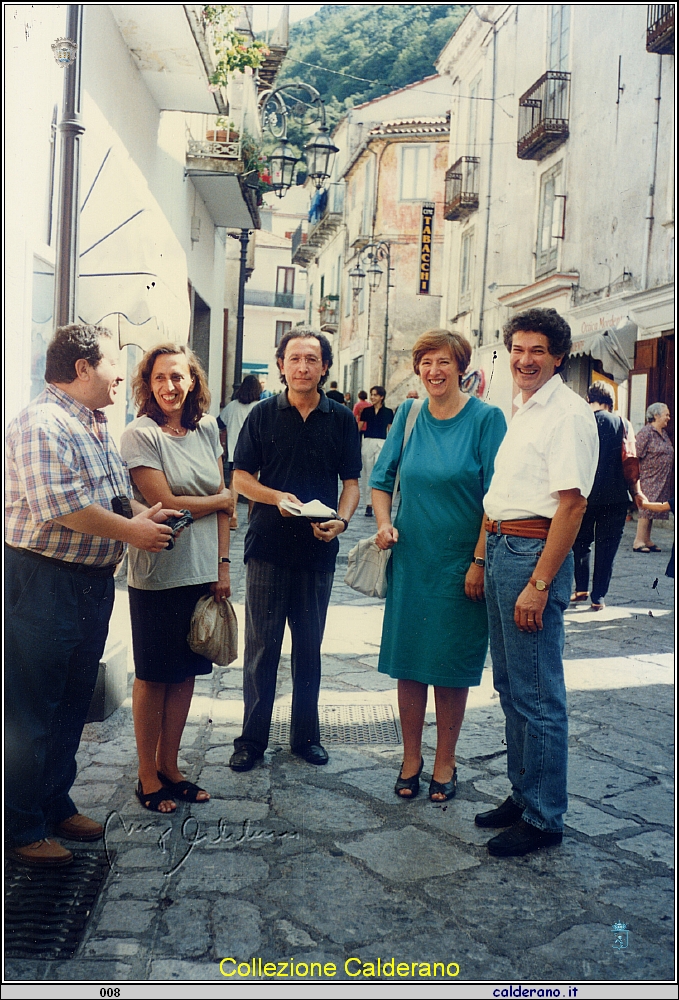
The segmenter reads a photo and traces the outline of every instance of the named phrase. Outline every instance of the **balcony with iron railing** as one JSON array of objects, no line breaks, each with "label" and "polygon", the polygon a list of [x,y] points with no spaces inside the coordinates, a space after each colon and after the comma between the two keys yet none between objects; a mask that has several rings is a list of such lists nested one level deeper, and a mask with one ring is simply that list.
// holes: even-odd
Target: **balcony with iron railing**
[{"label": "balcony with iron railing", "polygon": [[664,55],[674,55],[674,40],[675,4],[647,5],[647,27],[646,48],[648,52]]},{"label": "balcony with iron railing", "polygon": [[479,180],[480,158],[473,156],[462,156],[446,171],[445,179],[444,218],[448,221],[454,221],[463,219],[479,209]]},{"label": "balcony with iron railing", "polygon": [[326,189],[316,192],[310,206],[309,219],[308,240],[311,246],[319,248],[333,235],[342,224],[344,217],[344,205],[345,183],[333,182],[328,185]]},{"label": "balcony with iron railing", "polygon": [[246,286],[244,299],[245,305],[260,306],[281,309],[290,309],[301,310],[305,309],[306,297],[304,293],[284,293],[261,289],[256,289]]},{"label": "balcony with iron railing", "polygon": [[291,257],[292,263],[302,267],[306,267],[315,254],[314,248],[308,245],[308,236],[305,222],[301,222],[291,237]]},{"label": "balcony with iron railing", "polygon": [[541,160],[568,139],[569,131],[570,73],[550,70],[543,74],[529,90],[523,94],[519,101],[517,156],[523,159]]},{"label": "balcony with iron railing", "polygon": [[319,308],[319,314],[321,330],[327,332],[336,332],[339,321],[339,295],[328,295],[321,300]]},{"label": "balcony with iron railing", "polygon": [[206,161],[214,160],[213,169],[229,171],[233,171],[233,161],[241,161],[243,124],[242,118],[237,124],[230,118],[225,119],[212,115],[194,115],[186,115],[187,125],[187,164],[193,164],[207,169]]}]

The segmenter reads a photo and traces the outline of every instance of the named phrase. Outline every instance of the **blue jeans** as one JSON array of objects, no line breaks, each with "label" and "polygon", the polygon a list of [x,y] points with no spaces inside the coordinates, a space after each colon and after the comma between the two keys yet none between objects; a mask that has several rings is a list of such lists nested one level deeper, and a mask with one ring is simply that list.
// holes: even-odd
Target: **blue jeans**
[{"label": "blue jeans", "polygon": [[22,846],[45,838],[51,829],[78,811],[69,794],[76,776],[76,754],[98,674],[98,668],[106,640],[114,596],[113,578],[80,574],[6,547],[5,640],[5,789],[6,835],[10,846]]},{"label": "blue jeans", "polygon": [[499,694],[506,721],[507,764],[513,802],[524,808],[523,819],[540,830],[561,832],[567,805],[567,768],[568,734],[566,695],[562,659],[564,640],[563,612],[569,603],[574,557],[570,552],[550,586],[547,604],[543,613],[543,629],[534,633],[520,631],[514,621],[515,602],[531,577],[545,544],[544,540],[487,534],[485,591],[489,622],[490,651],[493,664],[494,685]]}]

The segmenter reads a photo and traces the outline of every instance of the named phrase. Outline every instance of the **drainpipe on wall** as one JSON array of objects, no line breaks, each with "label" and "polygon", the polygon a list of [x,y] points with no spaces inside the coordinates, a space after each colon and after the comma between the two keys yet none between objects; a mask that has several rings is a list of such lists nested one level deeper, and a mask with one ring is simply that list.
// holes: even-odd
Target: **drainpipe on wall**
[{"label": "drainpipe on wall", "polygon": [[66,36],[77,44],[75,61],[64,69],[64,77],[62,118],[58,128],[61,133],[59,188],[59,201],[55,258],[55,290],[54,321],[57,328],[77,321],[77,290],[79,270],[79,222],[80,138],[85,130],[80,118],[83,23],[84,5],[68,5]]},{"label": "drainpipe on wall", "polygon": [[658,55],[657,69],[656,110],[652,133],[650,174],[646,215],[645,220],[645,231],[641,272],[641,288],[645,290],[648,286],[648,279],[649,263],[654,216],[654,199],[657,169],[657,161],[662,74],[662,56]]},{"label": "drainpipe on wall", "polygon": [[492,59],[493,57],[492,78],[491,111],[491,121],[489,143],[488,166],[488,179],[486,213],[484,246],[481,289],[481,296],[479,310],[478,347],[483,345],[485,303],[489,245],[490,215],[491,211],[492,179],[494,140],[495,105],[496,95],[496,65],[497,21],[494,22],[480,15],[474,6],[474,11],[481,20],[491,24],[493,32]]},{"label": "drainpipe on wall", "polygon": [[243,344],[244,330],[244,296],[247,277],[247,253],[250,234],[248,229],[241,229],[240,235],[234,238],[239,239],[241,245],[237,313],[236,339],[234,367],[234,379],[233,388],[235,393],[241,385],[242,377]]}]

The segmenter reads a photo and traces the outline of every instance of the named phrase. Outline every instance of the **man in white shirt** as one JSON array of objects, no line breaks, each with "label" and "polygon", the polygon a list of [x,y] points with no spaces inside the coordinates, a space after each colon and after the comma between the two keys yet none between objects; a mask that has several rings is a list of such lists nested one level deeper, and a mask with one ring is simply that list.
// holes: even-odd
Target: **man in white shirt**
[{"label": "man in white shirt", "polygon": [[509,352],[512,377],[521,394],[515,399],[518,408],[496,457],[494,476],[484,502],[487,536],[485,585],[494,680],[506,719],[507,766],[513,792],[500,807],[476,816],[476,825],[491,829],[508,828],[488,842],[489,853],[502,857],[523,855],[536,849],[561,843],[567,800],[567,709],[562,657],[564,640],[563,613],[569,603],[573,573],[572,546],[578,532],[595,475],[598,457],[598,437],[595,419],[587,403],[566,386],[558,373],[571,348],[571,327],[552,309],[533,309],[512,318],[504,327],[504,342]]}]

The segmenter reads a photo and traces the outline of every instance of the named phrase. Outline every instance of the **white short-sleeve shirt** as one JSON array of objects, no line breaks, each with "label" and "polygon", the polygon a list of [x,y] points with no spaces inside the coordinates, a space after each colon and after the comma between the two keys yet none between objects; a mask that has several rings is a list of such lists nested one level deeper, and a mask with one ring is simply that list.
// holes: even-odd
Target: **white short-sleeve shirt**
[{"label": "white short-sleeve shirt", "polygon": [[578,489],[585,498],[591,491],[598,461],[599,443],[595,416],[587,403],[563,383],[558,373],[524,403],[517,397],[518,407],[496,456],[494,475],[484,501],[484,509],[490,519],[499,521],[539,516],[553,518],[559,504],[559,491]]}]

